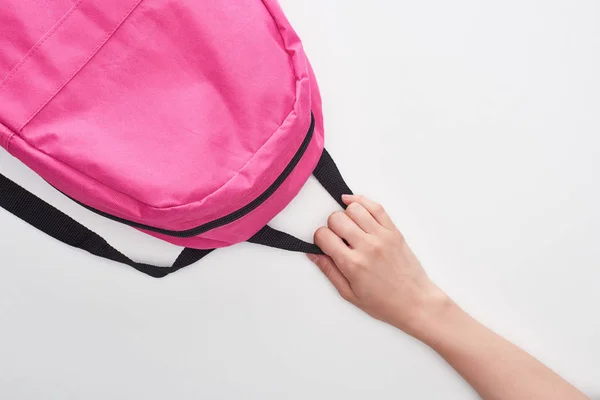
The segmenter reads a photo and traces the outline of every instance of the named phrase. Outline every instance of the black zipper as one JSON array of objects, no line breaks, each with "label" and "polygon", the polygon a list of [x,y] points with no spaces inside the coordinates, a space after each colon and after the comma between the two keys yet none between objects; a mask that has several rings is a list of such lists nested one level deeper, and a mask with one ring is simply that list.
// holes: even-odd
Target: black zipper
[{"label": "black zipper", "polygon": [[231,223],[243,217],[254,210],[266,201],[283,183],[289,176],[302,158],[308,147],[313,137],[315,125],[315,118],[311,111],[311,125],[302,143],[292,159],[283,171],[278,177],[264,192],[251,202],[245,206],[225,216],[190,229],[182,231],[176,231],[163,229],[146,225],[131,221],[109,214],[86,205],[74,199],[73,200],[87,209],[109,219],[137,228],[162,234],[175,237],[184,238],[192,237]]}]

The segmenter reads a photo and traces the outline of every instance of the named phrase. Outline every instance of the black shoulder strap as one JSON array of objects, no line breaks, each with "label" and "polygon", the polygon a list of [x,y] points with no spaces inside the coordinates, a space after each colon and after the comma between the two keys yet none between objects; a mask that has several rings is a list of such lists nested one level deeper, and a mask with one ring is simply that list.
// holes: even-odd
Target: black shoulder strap
[{"label": "black shoulder strap", "polygon": [[322,155],[313,173],[315,177],[326,190],[342,208],[346,208],[345,204],[342,200],[342,194],[351,195],[353,193],[346,183],[333,159],[327,150],[323,149]]},{"label": "black shoulder strap", "polygon": [[265,225],[261,230],[247,241],[251,243],[263,245],[288,251],[299,252],[310,254],[323,254],[322,250],[317,246],[315,244],[306,242],[287,233],[275,229]]},{"label": "black shoulder strap", "polygon": [[[153,277],[163,277],[182,268],[192,264],[209,254],[214,249],[202,250],[185,248],[171,267],[162,267],[136,262],[132,260],[108,244],[103,238],[54,207],[7,178],[0,173],[0,206],[19,218],[52,237],[71,246],[81,249],[100,257],[128,265]],[[248,241],[250,242],[291,251],[318,254],[323,253],[315,244],[308,243],[286,233],[265,226]],[[325,149],[313,174],[317,179],[341,206],[346,207],[341,199],[342,195],[352,193],[346,184],[333,160]]]},{"label": "black shoulder strap", "polygon": [[[316,178],[331,196],[345,209],[346,207],[342,200],[342,195],[347,194],[352,194],[352,192],[346,183],[330,154],[324,149],[321,157],[313,173]],[[291,235],[267,226],[266,226],[248,240],[249,242],[290,251],[314,254],[323,254],[322,250],[314,244],[306,242]]]},{"label": "black shoulder strap", "polygon": [[185,248],[171,267],[161,267],[135,262],[111,246],[100,236],[57,209],[0,174],[0,206],[19,218],[52,237],[71,246],[81,249],[100,257],[128,265],[153,277],[160,278],[198,261],[214,250],[201,250]]}]

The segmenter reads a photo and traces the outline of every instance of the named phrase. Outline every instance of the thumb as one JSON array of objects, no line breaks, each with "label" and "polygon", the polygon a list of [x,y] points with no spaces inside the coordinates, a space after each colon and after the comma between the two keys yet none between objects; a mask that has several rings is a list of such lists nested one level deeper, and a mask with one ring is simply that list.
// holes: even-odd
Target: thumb
[{"label": "thumb", "polygon": [[307,256],[312,262],[316,264],[323,273],[330,281],[344,299],[350,302],[355,298],[354,293],[348,281],[338,268],[334,262],[329,256],[321,255],[307,254]]}]

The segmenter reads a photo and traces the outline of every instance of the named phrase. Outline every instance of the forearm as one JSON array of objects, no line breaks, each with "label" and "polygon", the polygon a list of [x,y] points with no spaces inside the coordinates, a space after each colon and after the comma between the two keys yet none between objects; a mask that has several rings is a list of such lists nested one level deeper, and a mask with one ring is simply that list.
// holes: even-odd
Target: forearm
[{"label": "forearm", "polygon": [[364,197],[344,195],[343,200],[348,206],[345,212],[333,213],[328,220],[328,227],[321,227],[315,234],[315,242],[328,256],[310,256],[344,298],[374,317],[393,325],[427,344],[448,361],[485,400],[551,400],[555,399],[568,400],[588,399],[584,395],[534,358],[478,323],[459,308],[431,281],[399,231],[381,206]]},{"label": "forearm", "polygon": [[485,400],[541,399],[545,400],[588,399],[587,397],[551,370],[527,353],[480,324],[452,302],[448,301],[439,309],[427,316],[415,335],[441,355],[479,394]]}]

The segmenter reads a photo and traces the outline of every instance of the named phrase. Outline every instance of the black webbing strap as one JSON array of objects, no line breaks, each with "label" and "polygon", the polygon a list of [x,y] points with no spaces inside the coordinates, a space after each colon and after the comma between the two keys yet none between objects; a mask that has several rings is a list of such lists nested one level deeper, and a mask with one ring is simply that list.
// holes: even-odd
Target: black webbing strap
[{"label": "black webbing strap", "polygon": [[342,200],[342,195],[347,194],[353,194],[353,193],[346,183],[333,159],[326,149],[323,149],[322,155],[313,173],[315,177],[326,190],[334,199],[339,205],[345,209],[346,207]]},{"label": "black webbing strap", "polygon": [[[106,240],[65,214],[7,178],[0,173],[0,206],[19,218],[50,236],[66,244],[86,251],[97,256],[131,266],[137,270],[157,278],[163,277],[198,261],[210,253],[214,249],[202,250],[185,248],[171,267],[162,267],[136,262],[132,260],[108,244]],[[266,226],[250,239],[249,242],[296,252],[323,254],[321,250],[314,244],[306,242],[286,233]],[[342,194],[352,194],[335,163],[325,149],[313,173],[316,178],[340,205],[345,208],[341,198]]]},{"label": "black webbing strap", "polygon": [[267,226],[266,226],[248,240],[248,242],[267,246],[290,251],[312,254],[323,254],[322,250],[314,244],[306,242],[291,235]]},{"label": "black webbing strap", "polygon": [[19,218],[52,237],[71,246],[81,249],[100,257],[128,265],[153,277],[160,278],[198,261],[214,250],[201,250],[185,248],[171,267],[161,267],[135,262],[111,246],[101,237],[62,212],[0,174],[0,206]]},{"label": "black webbing strap", "polygon": [[[316,178],[332,197],[345,209],[347,206],[342,202],[342,194],[353,194],[343,178],[338,168],[329,153],[324,149],[321,157],[313,173]],[[248,240],[249,242],[290,251],[314,254],[323,254],[322,250],[316,245],[304,241],[284,232],[265,226],[258,233]]]}]

